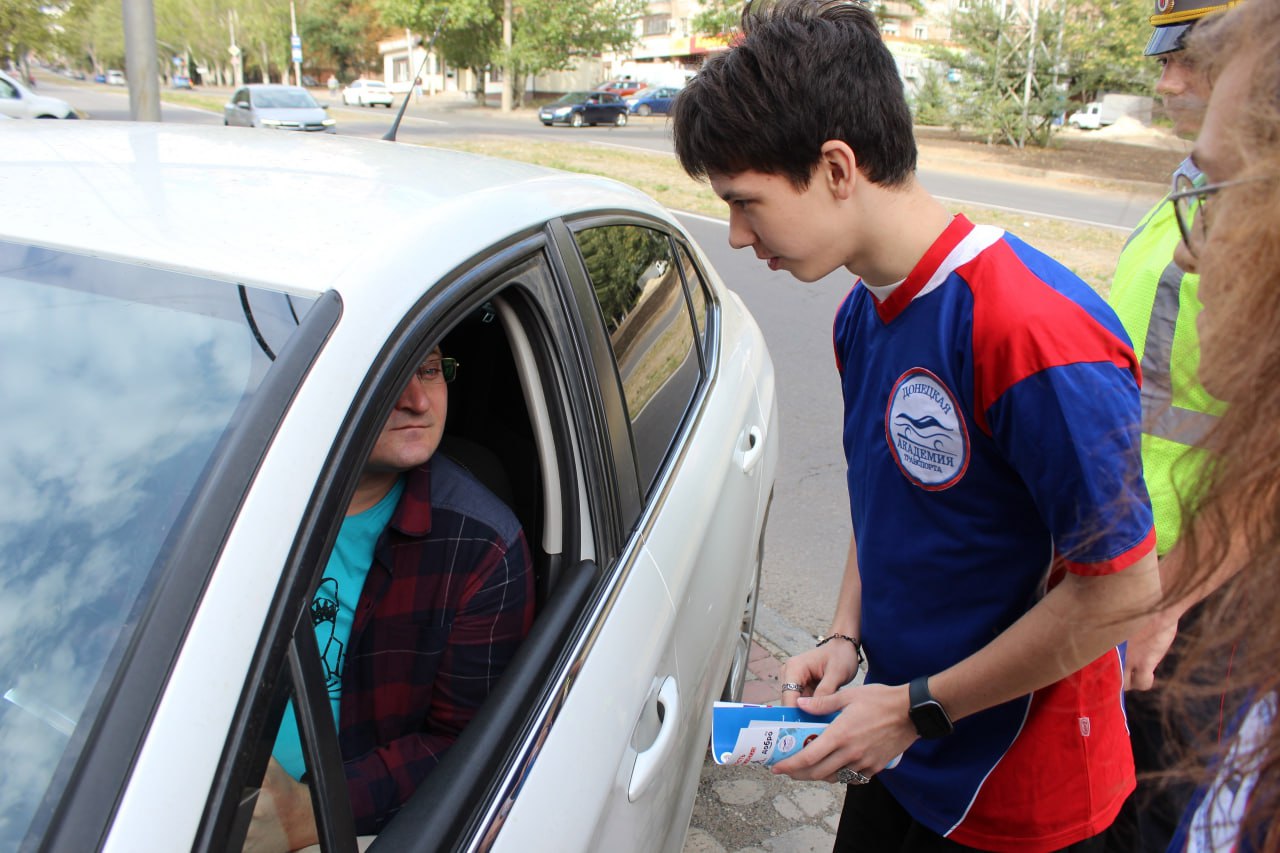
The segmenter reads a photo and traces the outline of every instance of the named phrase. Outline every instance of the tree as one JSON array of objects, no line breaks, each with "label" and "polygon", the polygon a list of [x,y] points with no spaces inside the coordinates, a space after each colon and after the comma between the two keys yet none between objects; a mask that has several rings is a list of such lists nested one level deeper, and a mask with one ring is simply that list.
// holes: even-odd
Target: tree
[{"label": "tree", "polygon": [[1070,70],[1070,86],[1072,93],[1084,101],[1097,100],[1103,92],[1150,93],[1154,87],[1157,66],[1151,58],[1142,54],[1151,31],[1148,21],[1150,6],[1149,0],[1075,0],[1068,9],[1063,36],[1063,58]]},{"label": "tree", "polygon": [[522,101],[524,87],[520,83],[527,76],[554,70],[569,70],[580,58],[594,56],[606,51],[624,52],[636,42],[635,22],[647,10],[647,0],[525,0],[516,7],[513,23],[513,46],[503,65],[510,69],[509,84],[515,87],[518,104]]},{"label": "tree", "polygon": [[364,71],[378,67],[380,58],[377,52],[376,43],[384,28],[380,25],[372,4],[367,0],[311,0],[305,12],[299,12],[298,28],[310,61],[320,66],[330,66],[336,69],[338,78],[345,82],[361,75]]},{"label": "tree", "polygon": [[1059,9],[1039,0],[1019,1],[975,0],[968,10],[957,14],[952,27],[953,39],[962,49],[935,49],[935,57],[959,72],[956,94],[956,121],[984,135],[989,142],[1023,147],[1029,143],[1042,146],[1048,144],[1054,120],[1065,108],[1064,86],[1060,82],[1062,64],[1056,54],[1063,21]]},{"label": "tree", "polygon": [[0,64],[25,64],[27,53],[38,51],[52,43],[53,20],[42,8],[40,4],[27,0],[0,0]]}]

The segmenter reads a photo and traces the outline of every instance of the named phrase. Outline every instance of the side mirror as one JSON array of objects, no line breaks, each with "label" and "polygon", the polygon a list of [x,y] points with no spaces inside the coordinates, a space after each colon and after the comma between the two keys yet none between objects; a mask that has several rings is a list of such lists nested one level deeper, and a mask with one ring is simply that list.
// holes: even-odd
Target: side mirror
[{"label": "side mirror", "polygon": [[237,102],[236,105],[237,109],[246,110],[250,108],[250,104],[243,102]]}]

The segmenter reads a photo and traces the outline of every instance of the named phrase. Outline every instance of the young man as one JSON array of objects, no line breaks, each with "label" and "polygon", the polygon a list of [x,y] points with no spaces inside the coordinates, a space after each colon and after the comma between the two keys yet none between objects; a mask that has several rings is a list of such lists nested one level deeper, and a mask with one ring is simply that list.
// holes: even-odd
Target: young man
[{"label": "young man", "polygon": [[[845,404],[844,438],[853,526],[846,567],[829,638],[784,665],[785,699],[813,712],[842,712],[825,734],[774,770],[798,778],[850,782],[835,849],[869,851],[1102,849],[1102,836],[1135,784],[1121,700],[1122,664],[1117,646],[1159,594],[1150,508],[1140,479],[1138,365],[1122,327],[1103,301],[1068,270],[1010,235],[950,214],[917,183],[911,120],[896,67],[868,10],[853,2],[785,1],[744,13],[742,41],[708,61],[675,103],[676,152],[689,174],[706,177],[730,208],[729,241],[803,281],[814,281],[842,266],[859,279],[836,316],[834,340]],[[841,688],[855,676],[863,643],[869,662],[866,685]]]},{"label": "young man", "polygon": [[[457,464],[436,452],[445,429],[449,383],[458,367],[437,348],[429,355],[401,393],[365,465],[311,609],[329,685],[357,833],[375,835],[401,807],[475,715],[532,626],[534,599],[529,553],[521,527],[510,509]],[[306,769],[291,706],[286,712],[254,814],[246,850],[294,850],[317,842],[310,792],[300,778]]]},{"label": "young man", "polygon": [[[1181,239],[1172,204],[1164,199],[1148,212],[1128,240],[1118,262],[1109,300],[1134,343],[1143,376],[1143,469],[1153,508],[1159,558],[1163,561],[1178,541],[1183,523],[1182,506],[1198,482],[1204,459],[1197,446],[1215,425],[1225,406],[1208,393],[1196,376],[1201,353],[1195,318],[1199,312],[1198,276],[1182,269],[1173,257]],[[1167,847],[1189,791],[1171,787],[1163,780],[1141,778],[1170,768],[1177,761],[1179,748],[1167,743],[1157,695],[1143,693],[1155,684],[1156,667],[1169,648],[1178,624],[1177,613],[1169,611],[1152,620],[1130,640],[1126,657],[1128,695],[1126,704],[1140,786],[1118,819],[1110,849],[1117,851],[1163,850]],[[1151,35],[1144,52],[1162,65],[1156,91],[1178,137],[1196,139],[1212,87],[1208,75],[1187,58],[1183,43],[1197,21],[1230,5],[1222,0],[1179,0],[1174,9],[1166,0],[1154,0]],[[1174,172],[1174,179],[1189,186],[1204,182],[1195,163],[1190,157]],[[1218,708],[1201,708],[1195,716],[1216,717]]]}]

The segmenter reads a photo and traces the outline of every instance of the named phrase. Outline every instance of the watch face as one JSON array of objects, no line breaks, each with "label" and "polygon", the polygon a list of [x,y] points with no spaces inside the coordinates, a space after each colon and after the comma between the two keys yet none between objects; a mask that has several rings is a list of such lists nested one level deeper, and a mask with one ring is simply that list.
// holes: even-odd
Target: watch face
[{"label": "watch face", "polygon": [[935,701],[931,700],[914,706],[910,710],[910,718],[921,737],[928,739],[943,737],[951,733],[953,727],[951,722],[942,706]]}]

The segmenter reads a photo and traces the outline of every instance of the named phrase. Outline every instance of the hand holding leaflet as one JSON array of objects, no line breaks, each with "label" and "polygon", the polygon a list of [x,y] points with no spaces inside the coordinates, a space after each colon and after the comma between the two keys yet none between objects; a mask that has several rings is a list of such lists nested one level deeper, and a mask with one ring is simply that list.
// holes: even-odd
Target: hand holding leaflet
[{"label": "hand holding leaflet", "polygon": [[[724,765],[760,764],[766,766],[774,764],[793,755],[822,733],[838,714],[818,716],[808,714],[794,707],[749,705],[716,702],[713,709],[712,754],[716,763]],[[899,755],[884,769],[890,769],[898,763]]]}]

